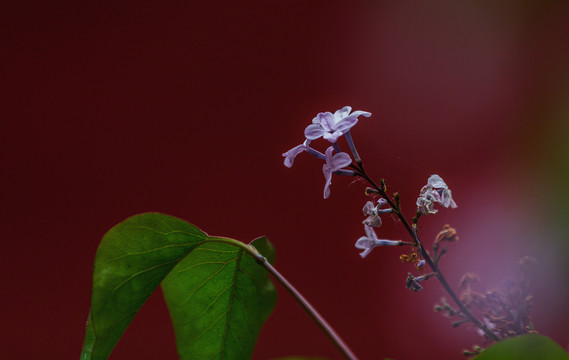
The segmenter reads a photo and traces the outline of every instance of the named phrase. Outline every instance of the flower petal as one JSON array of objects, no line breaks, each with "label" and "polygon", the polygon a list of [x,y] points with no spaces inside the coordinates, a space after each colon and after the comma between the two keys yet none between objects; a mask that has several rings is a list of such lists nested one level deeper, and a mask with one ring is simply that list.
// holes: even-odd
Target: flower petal
[{"label": "flower petal", "polygon": [[368,248],[370,249],[367,249],[360,253],[360,255],[363,259],[364,258],[371,252],[373,248]]},{"label": "flower petal", "polygon": [[339,131],[335,131],[333,132],[324,132],[323,137],[324,139],[329,141],[331,143],[337,143],[339,137],[343,135],[343,133]]},{"label": "flower petal", "polygon": [[379,215],[377,214],[373,214],[375,215],[370,215],[368,218],[363,221],[363,224],[372,227],[379,227],[382,225],[382,221]]},{"label": "flower petal", "polygon": [[332,161],[334,149],[333,146],[330,146],[326,149],[325,154],[326,158],[326,162],[330,165],[332,164]]},{"label": "flower petal", "polygon": [[333,156],[331,160],[332,165],[334,169],[334,171],[350,165],[352,162],[352,160],[349,154],[345,153],[341,152],[343,153],[338,153]]},{"label": "flower petal", "polygon": [[289,168],[292,167],[295,157],[302,152],[306,150],[306,146],[303,144],[297,146],[282,154],[283,157],[285,157],[284,161],[284,165]]},{"label": "flower petal", "polygon": [[374,241],[366,237],[360,237],[357,241],[355,245],[355,247],[364,251],[360,253],[360,257],[364,258],[369,254],[374,247]]},{"label": "flower petal", "polygon": [[373,228],[369,226],[365,225],[364,224],[364,228],[367,238],[374,241],[378,239],[376,234]]},{"label": "flower petal", "polygon": [[367,249],[371,248],[375,246],[375,241],[366,237],[360,237],[357,241],[355,245],[356,248],[361,249]]},{"label": "flower petal", "polygon": [[352,109],[350,106],[344,106],[344,107],[340,109],[335,111],[334,116],[336,123],[340,120],[348,116],[349,116],[350,113]]},{"label": "flower petal", "polygon": [[387,200],[383,198],[379,198],[381,199],[378,199],[377,203],[378,203],[377,207],[379,208],[383,207],[386,203],[387,205]]},{"label": "flower petal", "polygon": [[450,189],[446,188],[445,188],[441,196],[441,202],[443,206],[447,207],[456,208],[457,206],[453,199],[452,198],[452,193]]},{"label": "flower petal", "polygon": [[363,214],[366,215],[371,215],[375,209],[375,207],[371,201],[367,201],[362,210]]},{"label": "flower petal", "polygon": [[325,184],[323,196],[324,199],[328,199],[330,196],[330,190],[329,188],[331,184],[331,179],[327,179],[327,180]]},{"label": "flower petal", "polygon": [[329,112],[324,112],[326,113],[320,113],[317,115],[317,119],[319,124],[325,131],[332,132],[336,130],[336,123],[334,117],[334,115]]},{"label": "flower petal", "polygon": [[371,113],[363,111],[355,111],[349,115],[352,116],[356,116],[356,117],[360,116],[369,117],[371,116]]},{"label": "flower petal", "polygon": [[342,133],[343,134],[350,130],[353,126],[357,124],[358,120],[357,117],[351,115],[339,121],[336,125],[335,130]]},{"label": "flower petal", "polygon": [[326,164],[324,164],[323,169],[324,174],[325,178],[324,197],[324,199],[325,199],[329,198],[330,194],[330,190],[329,188],[331,184],[332,172],[333,171],[330,171]]},{"label": "flower petal", "polygon": [[430,185],[434,188],[438,189],[443,188],[447,188],[448,186],[440,176],[436,174],[432,175],[431,175],[428,180],[428,185]]},{"label": "flower petal", "polygon": [[323,136],[326,132],[319,124],[312,124],[308,126],[307,126],[304,132],[305,137],[310,140],[314,140],[319,138]]}]

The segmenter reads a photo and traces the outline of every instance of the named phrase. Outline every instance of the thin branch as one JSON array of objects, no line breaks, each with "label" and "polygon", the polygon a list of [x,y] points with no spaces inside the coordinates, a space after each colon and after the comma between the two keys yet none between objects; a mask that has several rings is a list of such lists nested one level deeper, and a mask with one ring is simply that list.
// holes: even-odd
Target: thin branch
[{"label": "thin branch", "polygon": [[334,343],[345,359],[352,360],[357,360],[357,357],[343,340],[329,324],[295,287],[281,274],[267,261],[267,259],[261,256],[260,264],[266,268],[277,280],[295,299],[322,330],[330,339]]},{"label": "thin branch", "polygon": [[277,280],[294,298],[336,346],[345,358],[349,360],[358,360],[357,356],[352,351],[348,346],[332,327],[290,282],[272,266],[269,262],[254,246],[245,244],[236,240],[228,238],[218,238],[213,241],[224,243],[238,247],[244,250],[248,253],[255,259],[257,263],[266,268]]},{"label": "thin branch", "polygon": [[419,247],[423,257],[441,284],[454,301],[459,307],[461,312],[474,324],[484,332],[487,336],[495,341],[501,340],[496,334],[495,334],[483,323],[475,317],[472,313],[460,300],[448,283],[436,263],[432,259],[428,252],[424,247],[418,236],[416,231],[414,231],[400,210],[399,206],[390,198],[382,187],[380,187],[362,170],[358,175],[365,179],[378,193],[382,197],[386,200],[391,207],[398,210],[394,212],[401,221],[413,240]]}]

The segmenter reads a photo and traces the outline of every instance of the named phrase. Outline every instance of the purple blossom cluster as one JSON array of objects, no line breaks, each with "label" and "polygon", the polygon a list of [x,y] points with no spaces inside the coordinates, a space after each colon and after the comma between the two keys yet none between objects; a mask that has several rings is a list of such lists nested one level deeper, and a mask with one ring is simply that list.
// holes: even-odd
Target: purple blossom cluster
[{"label": "purple blossom cluster", "polygon": [[[432,272],[416,276],[409,272],[404,285],[410,290],[416,292],[423,290],[422,283],[431,277],[436,277],[454,301],[459,306],[459,310],[452,309],[447,305],[441,309],[460,315],[463,319],[452,324],[471,322],[489,339],[496,340],[501,339],[494,329],[495,323],[482,322],[476,318],[469,309],[470,304],[464,303],[454,292],[443,275],[438,265],[442,255],[448,251],[446,246],[439,249],[439,243],[443,241],[456,241],[456,231],[446,224],[435,240],[432,253],[426,250],[418,234],[418,220],[423,215],[437,214],[438,210],[435,206],[441,206],[447,208],[456,208],[457,204],[453,199],[451,190],[440,175],[434,174],[429,177],[426,184],[420,189],[416,204],[416,211],[411,223],[406,219],[402,212],[399,193],[394,193],[392,197],[387,193],[384,179],[378,184],[369,177],[364,169],[362,160],[357,152],[350,131],[357,124],[359,116],[370,117],[371,113],[363,111],[352,111],[351,106],[346,106],[333,113],[329,112],[320,113],[312,119],[312,123],[306,127],[304,133],[305,141],[282,154],[285,166],[292,167],[295,159],[300,153],[305,152],[322,161],[322,169],[325,180],[323,195],[325,199],[329,198],[332,175],[348,175],[360,177],[370,185],[365,191],[366,196],[378,196],[377,202],[367,201],[361,210],[365,218],[362,222],[365,234],[356,241],[355,247],[361,251],[359,255],[365,259],[376,247],[387,246],[408,246],[410,251],[399,256],[401,262],[413,264],[418,271],[423,271],[427,264]],[[384,224],[380,216],[391,212],[405,228],[411,237],[411,241],[380,239],[375,230]],[[327,140],[330,144],[323,153],[313,148],[310,143],[320,138]],[[344,135],[351,154],[341,151],[338,141]]]},{"label": "purple blossom cluster", "polygon": [[[325,199],[329,198],[332,174],[341,175],[355,175],[355,171],[344,169],[352,164],[352,159],[349,154],[341,151],[337,141],[342,135],[346,135],[346,139],[354,157],[359,160],[350,133],[350,129],[357,124],[359,116],[370,117],[371,113],[363,111],[357,111],[351,112],[352,108],[349,106],[345,106],[333,113],[329,112],[318,113],[312,120],[312,123],[306,127],[304,134],[306,139],[303,143],[282,154],[284,158],[284,165],[290,168],[293,164],[295,157],[304,151],[315,157],[325,161],[322,168],[325,179],[324,194]],[[331,146],[327,148],[324,154],[315,149],[310,146],[311,141],[321,138],[321,137],[330,142]]]},{"label": "purple blossom cluster", "polygon": [[426,185],[421,189],[420,194],[416,202],[419,211],[425,215],[430,214],[434,214],[439,211],[433,208],[436,202],[447,208],[449,207],[454,208],[458,207],[453,199],[451,191],[443,180],[439,175],[435,174],[430,176]]},{"label": "purple blossom cluster", "polygon": [[[318,113],[312,120],[311,124],[306,127],[304,132],[305,138],[304,142],[282,154],[284,158],[284,165],[291,168],[296,157],[302,152],[306,152],[316,158],[324,161],[322,168],[325,180],[324,191],[323,195],[325,199],[329,198],[332,175],[365,176],[360,158],[357,152],[350,132],[351,128],[357,124],[359,116],[371,117],[371,113],[363,111],[352,111],[351,106],[346,106],[332,113],[327,112]],[[393,212],[393,207],[384,208],[389,202],[383,197],[378,200],[376,205],[368,200],[361,211],[367,217],[363,222],[365,234],[357,240],[355,247],[361,250],[360,256],[364,258],[377,246],[393,246],[410,245],[398,240],[379,239],[376,234],[374,228],[382,226],[381,214]],[[439,211],[434,208],[435,204],[440,204],[445,207],[457,208],[456,204],[452,198],[452,193],[441,177],[435,174],[429,177],[427,184],[422,188],[416,202],[418,211],[423,214],[433,214]],[[331,145],[323,153],[311,147],[311,142],[320,138],[327,140]],[[352,157],[347,153],[340,150],[338,140],[341,136],[345,136],[356,165],[352,162]],[[421,269],[425,264],[425,260],[420,259],[417,264]],[[420,289],[416,285],[414,289]]]}]

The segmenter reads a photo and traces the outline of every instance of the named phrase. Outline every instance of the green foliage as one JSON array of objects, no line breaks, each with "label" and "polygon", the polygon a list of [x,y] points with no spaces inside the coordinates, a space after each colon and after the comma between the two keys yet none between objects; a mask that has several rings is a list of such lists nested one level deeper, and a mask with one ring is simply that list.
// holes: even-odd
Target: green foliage
[{"label": "green foliage", "polygon": [[566,351],[550,338],[540,335],[530,334],[507,339],[499,342],[485,350],[474,359],[479,360],[564,360],[568,360],[569,356]]},{"label": "green foliage", "polygon": [[[252,251],[246,245],[231,239],[209,237],[194,226],[182,220],[162,214],[150,213],[132,217],[115,226],[103,237],[95,258],[91,307],[81,359],[86,360],[106,359],[140,308],[153,291],[162,283],[164,294],[174,326],[177,348],[181,358],[209,359],[213,358],[238,359],[251,357],[260,328],[271,312],[276,302],[276,292],[267,272],[250,255]],[[259,238],[253,244],[270,262],[274,257],[274,250],[266,238]]]},{"label": "green foliage", "polygon": [[[267,280],[267,272],[249,256],[243,256],[244,250],[221,243],[209,243],[201,246],[183,259],[170,273],[162,283],[163,291],[175,329],[177,349],[181,359],[209,359],[213,358],[232,359],[245,359],[250,358],[261,326],[275,305],[275,291],[271,282]],[[266,242],[266,239],[259,239],[255,242]]]}]

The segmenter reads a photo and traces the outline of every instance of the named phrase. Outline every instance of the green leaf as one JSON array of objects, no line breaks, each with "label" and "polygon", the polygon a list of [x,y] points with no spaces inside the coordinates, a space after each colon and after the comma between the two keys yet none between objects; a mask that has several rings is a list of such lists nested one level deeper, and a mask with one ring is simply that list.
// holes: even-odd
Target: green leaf
[{"label": "green leaf", "polygon": [[[252,257],[244,255],[244,250],[221,243],[209,243],[201,246],[181,261],[170,273],[162,284],[163,291],[174,326],[178,353],[181,359],[246,359],[251,357],[260,328],[271,312],[276,300],[274,285],[269,281],[267,271],[256,263]],[[272,257],[274,252],[269,250],[269,244],[266,238],[260,238],[252,243],[259,250],[269,251],[265,256]]]},{"label": "green leaf", "polygon": [[533,360],[537,359],[542,360],[568,360],[569,356],[566,351],[551,339],[545,336],[533,334],[529,334],[503,340],[486,349],[474,359],[479,360]]},{"label": "green leaf", "polygon": [[[238,313],[236,304],[242,304],[251,330],[240,335],[238,345],[251,352],[261,326],[274,307],[276,294],[265,270],[249,255],[247,246],[232,239],[209,237],[194,226],[182,220],[162,214],[150,213],[131,217],[111,229],[101,240],[95,259],[91,308],[81,360],[98,360],[107,358],[137,312],[149,296],[167,276],[171,287],[183,286],[188,291],[172,289],[164,292],[175,328],[179,353],[184,354],[185,339],[198,335],[179,331],[179,324],[184,324],[183,329],[191,328],[192,323],[212,322],[220,316],[220,302],[201,309],[199,318],[177,318],[186,315],[187,305],[193,303],[197,306],[216,297],[220,300],[226,299],[225,293],[214,293],[225,289],[228,280],[235,281],[232,292],[234,300],[224,302],[229,319],[236,317]],[[182,306],[184,312],[172,311],[171,302],[181,296],[193,299]],[[213,264],[225,262],[222,269],[196,263],[195,267],[183,267],[197,259],[201,262]],[[229,348],[228,332],[218,334],[223,341],[217,341],[220,347]],[[203,285],[198,289],[190,289],[184,282],[192,283],[197,279],[202,279]],[[259,247],[269,249],[271,244],[264,237],[259,243]],[[228,329],[243,324],[228,322]],[[260,308],[250,308],[251,304],[263,304]],[[211,350],[203,348],[204,354],[210,354]],[[170,278],[168,274],[175,268],[177,269]],[[196,355],[200,358],[208,358],[201,355]]]},{"label": "green leaf", "polygon": [[95,342],[95,334],[91,318],[91,313],[89,312],[84,343],[81,355],[80,360],[86,360],[91,359],[93,346]]}]

